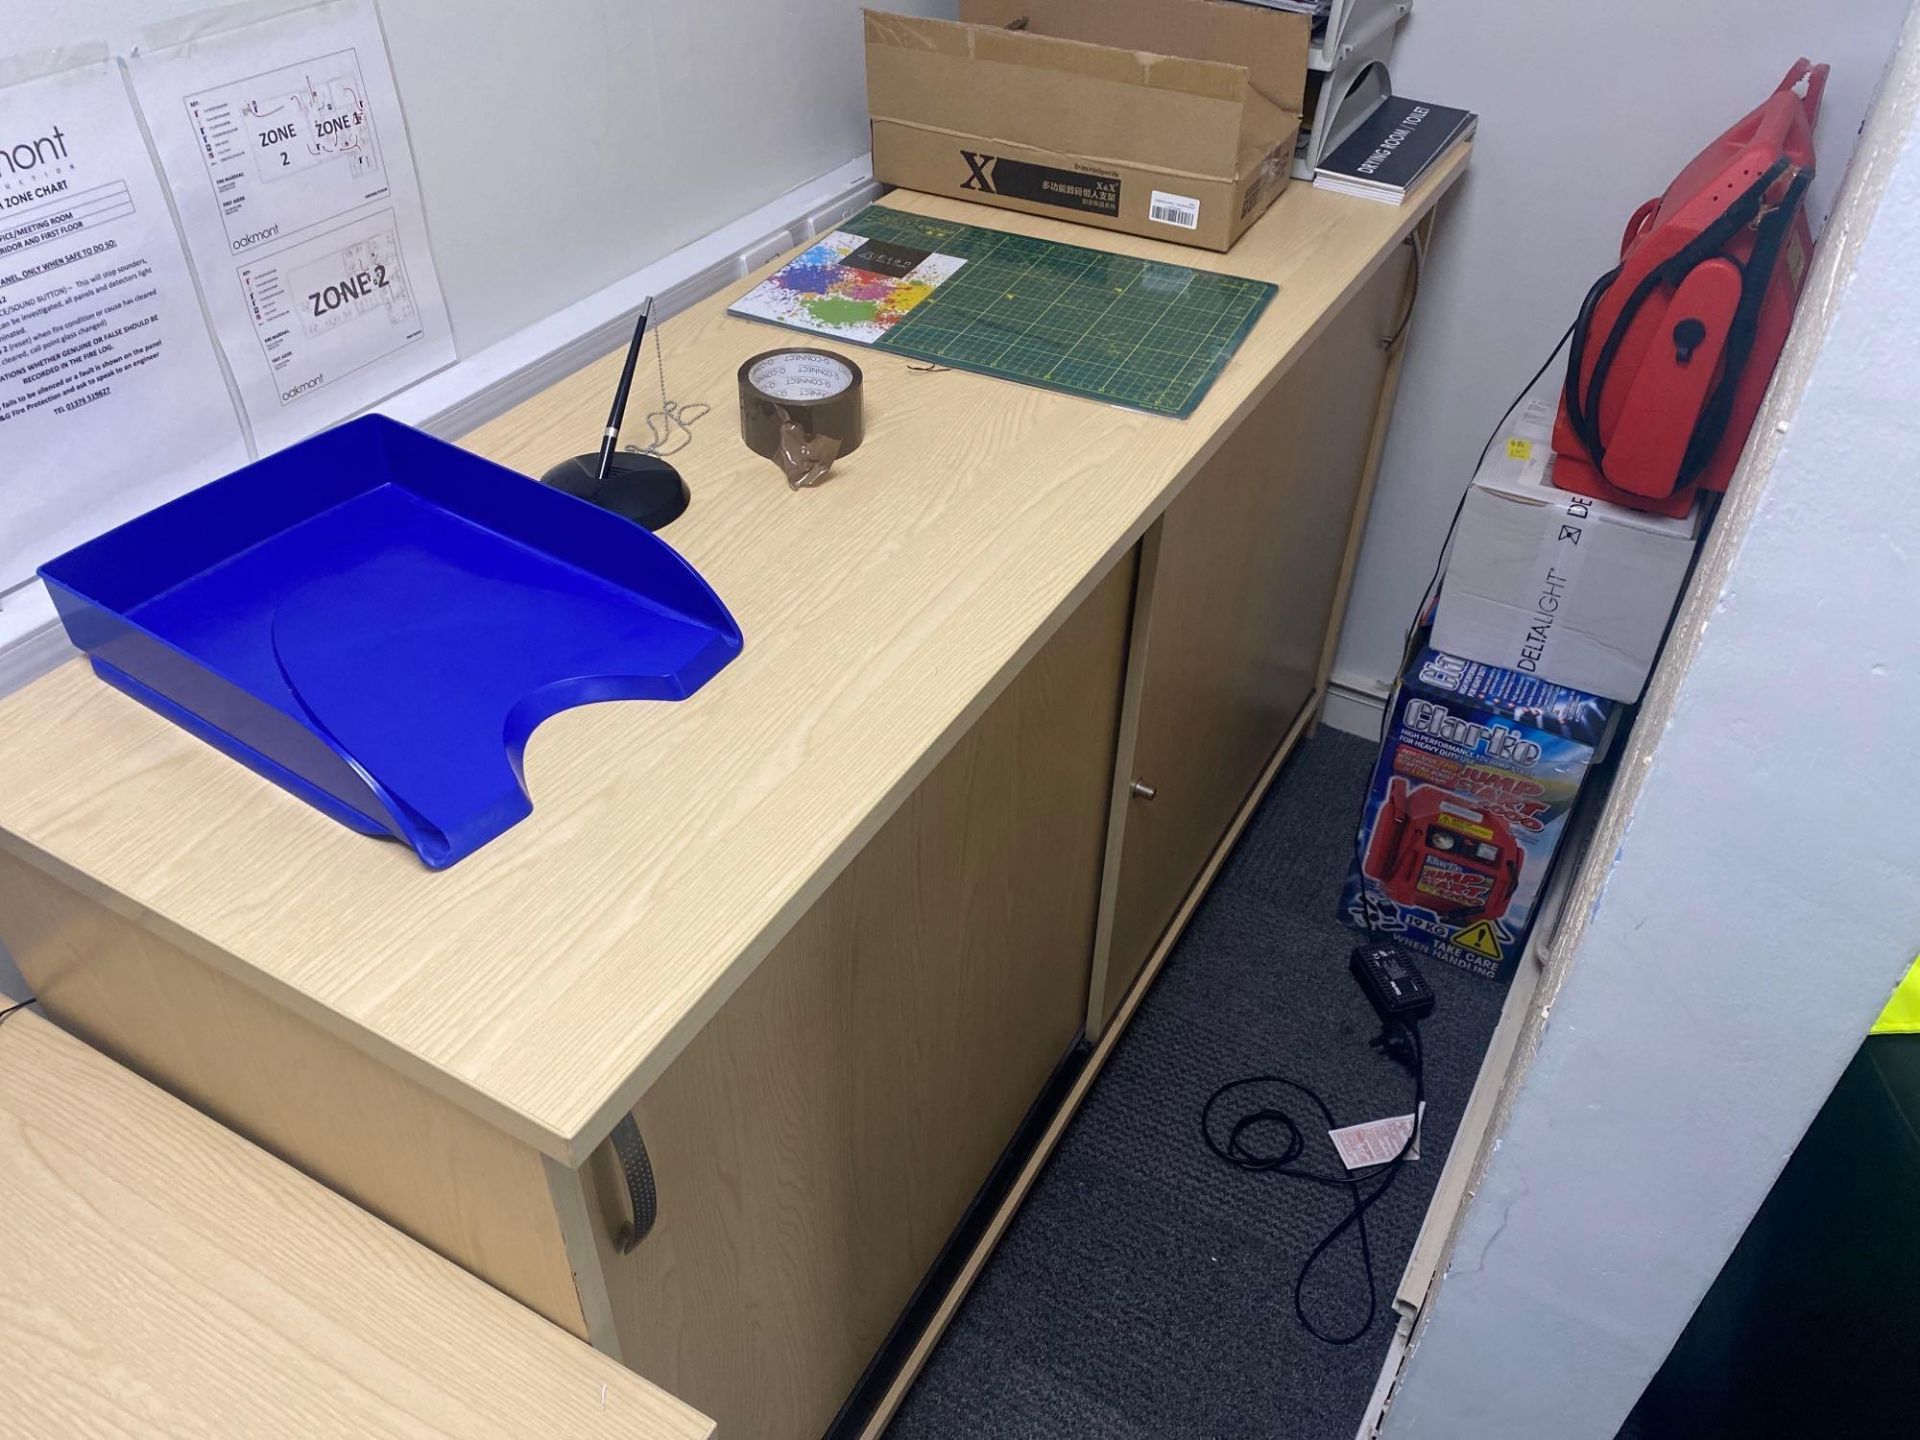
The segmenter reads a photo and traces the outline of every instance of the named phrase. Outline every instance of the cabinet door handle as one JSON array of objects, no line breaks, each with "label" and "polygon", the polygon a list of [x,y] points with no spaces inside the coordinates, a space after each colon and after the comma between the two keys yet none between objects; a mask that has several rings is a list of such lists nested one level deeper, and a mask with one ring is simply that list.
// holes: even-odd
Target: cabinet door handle
[{"label": "cabinet door handle", "polygon": [[1145,801],[1152,801],[1157,795],[1156,788],[1137,779],[1130,783],[1130,792],[1133,796]]},{"label": "cabinet door handle", "polygon": [[620,1254],[630,1254],[650,1232],[657,1218],[657,1192],[651,1162],[633,1114],[629,1111],[615,1126],[610,1137],[621,1166],[627,1190],[631,1218],[621,1224],[614,1238],[615,1247]]}]

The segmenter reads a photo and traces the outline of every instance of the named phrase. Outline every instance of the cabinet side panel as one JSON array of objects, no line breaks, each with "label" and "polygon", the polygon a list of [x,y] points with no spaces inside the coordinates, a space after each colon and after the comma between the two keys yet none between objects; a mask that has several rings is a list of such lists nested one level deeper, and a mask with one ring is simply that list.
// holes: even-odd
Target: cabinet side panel
[{"label": "cabinet side panel", "polygon": [[47,1013],[63,1027],[578,1336],[587,1333],[539,1154],[140,927],[0,850],[0,934]]},{"label": "cabinet side panel", "polygon": [[625,1214],[617,1168],[605,1146],[586,1168],[623,1356],[629,1365],[715,1418],[723,1435],[814,1438],[828,1426],[1079,1030],[1084,1012],[1134,568],[1131,554],[1105,579],[653,1087],[635,1111],[658,1181],[659,1225],[632,1255],[616,1256],[608,1240]]}]

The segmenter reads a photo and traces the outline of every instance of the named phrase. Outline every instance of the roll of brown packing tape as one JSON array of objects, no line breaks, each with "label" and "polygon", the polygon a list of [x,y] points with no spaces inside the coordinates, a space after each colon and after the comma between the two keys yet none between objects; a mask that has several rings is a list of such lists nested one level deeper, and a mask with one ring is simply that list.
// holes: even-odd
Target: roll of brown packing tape
[{"label": "roll of brown packing tape", "polygon": [[862,373],[852,361],[824,350],[796,347],[770,351],[749,358],[738,370],[742,439],[752,451],[777,461],[795,486],[811,485],[823,477],[834,460],[855,450],[863,439]]}]

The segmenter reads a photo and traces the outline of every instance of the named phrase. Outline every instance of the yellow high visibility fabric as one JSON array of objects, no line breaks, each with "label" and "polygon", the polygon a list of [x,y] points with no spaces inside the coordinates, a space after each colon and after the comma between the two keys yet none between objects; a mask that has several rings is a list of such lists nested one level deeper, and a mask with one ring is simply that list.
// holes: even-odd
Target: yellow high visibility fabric
[{"label": "yellow high visibility fabric", "polygon": [[1920,1034],[1920,959],[1916,959],[1870,1032],[1876,1034]]}]

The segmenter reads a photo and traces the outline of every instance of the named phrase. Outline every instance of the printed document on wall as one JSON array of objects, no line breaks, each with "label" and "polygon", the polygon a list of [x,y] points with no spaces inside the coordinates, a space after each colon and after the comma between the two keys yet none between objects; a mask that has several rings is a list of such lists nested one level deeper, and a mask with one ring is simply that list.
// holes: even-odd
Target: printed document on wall
[{"label": "printed document on wall", "polygon": [[0,593],[30,579],[37,565],[171,497],[247,462],[242,428],[215,355],[164,194],[117,66],[102,61],[0,88]]},{"label": "printed document on wall", "polygon": [[455,359],[447,314],[429,248],[415,169],[373,0],[333,1],[134,54],[128,68],[174,197],[214,327],[262,455],[352,415]]}]

